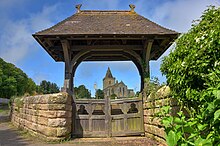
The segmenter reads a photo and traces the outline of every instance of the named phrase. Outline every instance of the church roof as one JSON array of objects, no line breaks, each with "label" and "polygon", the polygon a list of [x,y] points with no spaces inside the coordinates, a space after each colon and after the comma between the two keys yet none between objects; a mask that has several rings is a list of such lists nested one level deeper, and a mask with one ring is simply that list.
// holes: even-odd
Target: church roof
[{"label": "church roof", "polygon": [[138,14],[133,10],[127,11],[109,11],[87,10],[82,10],[78,9],[78,12],[62,21],[59,23],[49,28],[42,31],[36,33],[35,35],[49,35],[47,36],[54,35],[80,35],[78,34],[85,35],[105,34],[108,35],[127,34],[134,35],[155,35],[153,34],[166,35],[168,34],[173,35],[177,35],[178,33],[172,30],[163,27]]},{"label": "church roof", "polygon": [[113,78],[110,68],[108,66],[108,69],[106,73],[105,78]]}]

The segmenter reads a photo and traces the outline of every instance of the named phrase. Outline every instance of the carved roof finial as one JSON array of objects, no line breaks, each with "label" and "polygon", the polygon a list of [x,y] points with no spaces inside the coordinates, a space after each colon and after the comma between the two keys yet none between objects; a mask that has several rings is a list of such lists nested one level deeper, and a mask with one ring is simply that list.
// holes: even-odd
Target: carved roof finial
[{"label": "carved roof finial", "polygon": [[82,11],[80,9],[82,5],[83,4],[79,4],[74,7],[77,9],[77,13],[80,13]]},{"label": "carved roof finial", "polygon": [[129,11],[134,12],[135,12],[134,9],[135,9],[135,5],[131,4],[128,6],[132,9]]}]

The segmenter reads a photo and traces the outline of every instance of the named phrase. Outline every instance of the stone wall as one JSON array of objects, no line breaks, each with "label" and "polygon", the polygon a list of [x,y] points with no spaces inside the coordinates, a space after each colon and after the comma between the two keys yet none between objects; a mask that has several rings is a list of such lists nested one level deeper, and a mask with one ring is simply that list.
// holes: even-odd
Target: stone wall
[{"label": "stone wall", "polygon": [[18,98],[15,99],[13,104],[12,107],[12,111],[11,120],[14,125],[19,128],[26,130],[31,134],[48,141],[55,141],[64,139],[70,136],[71,132],[72,120],[72,98],[66,93],[58,93],[56,94],[40,95],[28,97]]},{"label": "stone wall", "polygon": [[147,137],[155,139],[160,142],[165,143],[165,135],[164,128],[160,121],[161,120],[158,116],[157,118],[157,114],[163,106],[167,106],[168,105],[172,107],[170,115],[175,115],[179,108],[179,106],[177,106],[177,101],[169,96],[170,94],[170,89],[168,86],[164,86],[155,93],[154,95],[152,94],[148,97],[144,103],[144,107],[143,105],[144,111],[144,118],[145,136]]}]

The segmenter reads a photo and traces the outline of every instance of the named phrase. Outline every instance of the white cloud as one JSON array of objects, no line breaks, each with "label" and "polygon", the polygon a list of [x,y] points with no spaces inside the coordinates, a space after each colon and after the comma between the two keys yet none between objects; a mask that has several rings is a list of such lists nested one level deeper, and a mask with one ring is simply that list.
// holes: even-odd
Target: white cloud
[{"label": "white cloud", "polygon": [[157,6],[154,13],[152,17],[154,21],[155,21],[164,26],[175,30],[181,32],[185,32],[191,28],[192,21],[195,20],[199,19],[205,9],[207,9],[207,6],[212,5],[217,5],[217,1],[213,0],[177,0],[175,1],[169,1],[160,5]]},{"label": "white cloud", "polygon": [[[205,9],[207,9],[207,6],[212,5],[219,5],[219,1],[215,0],[176,0],[174,1],[169,1],[162,3],[160,4],[162,5],[157,5],[151,14],[152,14],[150,19],[155,22],[167,28],[172,29],[176,31],[181,33],[183,32],[187,32],[191,27],[192,21],[195,20],[199,19]],[[170,53],[170,50],[175,46],[173,45],[156,61],[151,61],[151,76],[155,76],[159,78],[161,82],[165,82],[165,77],[161,74],[160,70],[160,66],[162,62],[162,58]],[[145,13],[147,17],[148,14]]]},{"label": "white cloud", "polygon": [[33,14],[30,16],[30,20],[31,26],[34,31],[38,31],[52,26],[53,24],[54,26],[54,22],[51,20],[55,19],[54,14],[58,8],[59,6],[59,4],[56,4],[51,6],[47,7],[49,6],[44,6],[41,12],[37,14]]},{"label": "white cloud", "polygon": [[1,57],[7,61],[14,63],[15,63],[26,56],[29,50],[29,46],[31,46],[32,42],[32,40],[30,36],[29,36],[30,34],[27,22],[23,21],[15,22],[8,21],[4,29],[6,30],[0,38],[0,51]]},{"label": "white cloud", "polygon": [[41,12],[40,12],[36,14],[32,14],[27,18],[14,21],[7,19],[3,22],[4,21],[0,22],[3,27],[1,31],[3,35],[0,36],[0,57],[9,62],[16,64],[21,61],[23,61],[27,55],[29,55],[33,54],[36,50],[36,46],[34,46],[34,44],[35,40],[33,39],[32,34],[33,32],[38,31],[42,29],[46,26],[50,27],[53,23],[51,16],[53,15],[56,10],[57,6],[53,4],[53,6],[44,7]]},{"label": "white cloud", "polygon": [[50,79],[50,75],[46,73],[42,72],[35,72],[32,78],[33,78],[37,85],[39,85],[42,80],[46,80]]}]

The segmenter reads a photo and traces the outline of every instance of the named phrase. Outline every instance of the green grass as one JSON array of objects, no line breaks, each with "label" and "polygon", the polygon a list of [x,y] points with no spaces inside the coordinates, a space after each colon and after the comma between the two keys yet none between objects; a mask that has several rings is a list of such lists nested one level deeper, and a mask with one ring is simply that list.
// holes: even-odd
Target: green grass
[{"label": "green grass", "polygon": [[0,113],[3,115],[5,115],[9,113],[9,109],[8,105],[0,105]]}]

